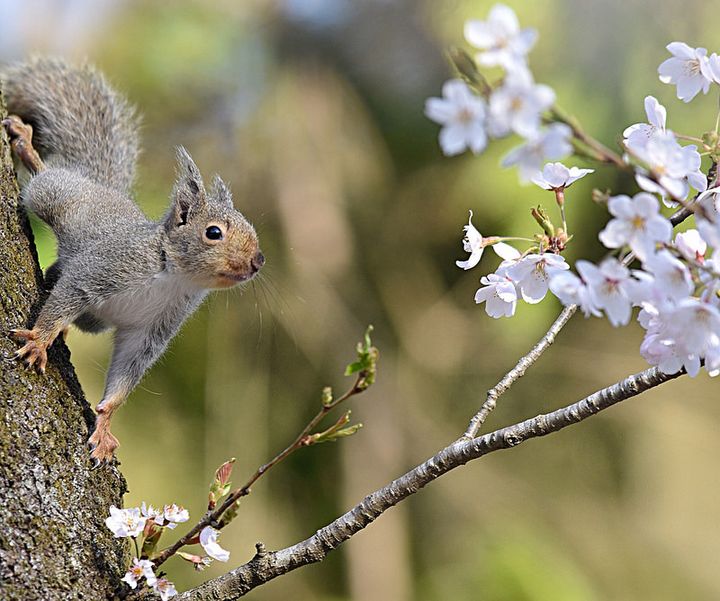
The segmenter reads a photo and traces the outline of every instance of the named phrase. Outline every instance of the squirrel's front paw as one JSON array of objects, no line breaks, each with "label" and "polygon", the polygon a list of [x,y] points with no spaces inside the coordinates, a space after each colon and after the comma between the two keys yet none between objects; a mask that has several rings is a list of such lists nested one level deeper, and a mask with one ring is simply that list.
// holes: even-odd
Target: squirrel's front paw
[{"label": "squirrel's front paw", "polygon": [[32,127],[26,124],[16,115],[10,115],[2,121],[2,124],[5,128],[11,138],[22,138],[30,142],[32,138]]},{"label": "squirrel's front paw", "polygon": [[31,125],[24,123],[17,115],[10,115],[1,122],[7,132],[10,139],[12,149],[32,173],[37,173],[44,169],[44,164],[34,147],[32,143],[33,129]]},{"label": "squirrel's front paw", "polygon": [[34,367],[40,373],[44,373],[47,362],[47,349],[49,345],[40,340],[38,334],[35,330],[16,329],[11,331],[12,337],[19,341],[27,342],[15,353],[15,357],[24,361],[28,367]]},{"label": "squirrel's front paw", "polygon": [[103,429],[98,429],[97,427],[87,442],[92,446],[91,458],[95,460],[96,467],[102,464],[109,463],[113,458],[115,449],[119,446],[119,442],[109,430]]}]

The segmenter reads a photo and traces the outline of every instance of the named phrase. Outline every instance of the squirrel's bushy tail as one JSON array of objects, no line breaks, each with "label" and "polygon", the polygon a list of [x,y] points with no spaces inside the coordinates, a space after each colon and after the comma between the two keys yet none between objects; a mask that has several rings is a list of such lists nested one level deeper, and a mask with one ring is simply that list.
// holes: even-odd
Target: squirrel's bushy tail
[{"label": "squirrel's bushy tail", "polygon": [[9,114],[15,114],[33,126],[33,143],[49,166],[70,168],[104,185],[128,192],[133,182],[138,151],[138,120],[133,107],[107,83],[102,75],[89,65],[71,66],[59,59],[39,58],[10,66],[0,71],[0,78]]}]

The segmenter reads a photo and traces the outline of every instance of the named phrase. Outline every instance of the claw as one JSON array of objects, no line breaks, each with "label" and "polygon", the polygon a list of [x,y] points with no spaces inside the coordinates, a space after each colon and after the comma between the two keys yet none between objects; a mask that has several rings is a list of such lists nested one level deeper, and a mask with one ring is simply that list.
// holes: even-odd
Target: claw
[{"label": "claw", "polygon": [[17,115],[11,115],[2,121],[2,124],[5,128],[10,139],[11,146],[26,167],[34,174],[35,174],[45,169],[44,163],[33,146],[32,142],[33,128],[29,124],[25,124]]},{"label": "claw", "polygon": [[15,329],[10,332],[12,337],[16,340],[21,341],[26,341],[25,345],[15,352],[14,356],[16,359],[23,360],[26,366],[30,368],[34,367],[39,373],[44,374],[47,362],[47,344],[39,340],[37,332],[32,330]]},{"label": "claw", "polygon": [[114,451],[119,445],[118,440],[113,436],[109,430],[104,428],[98,429],[97,425],[95,430],[88,441],[92,450],[90,455],[95,464],[94,469],[101,465],[110,463],[114,455]]}]

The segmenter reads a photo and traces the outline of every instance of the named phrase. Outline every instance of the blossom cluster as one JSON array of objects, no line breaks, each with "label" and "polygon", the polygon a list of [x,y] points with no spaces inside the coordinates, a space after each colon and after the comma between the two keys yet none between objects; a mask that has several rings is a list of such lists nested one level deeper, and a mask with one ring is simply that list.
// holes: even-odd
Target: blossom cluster
[{"label": "blossom cluster", "polygon": [[652,95],[645,98],[645,107],[648,123],[640,123],[629,126],[623,133],[625,147],[628,152],[626,160],[634,159],[641,164],[636,170],[636,181],[643,190],[659,194],[667,206],[677,206],[677,200],[681,201],[687,199],[691,187],[701,192],[707,189],[707,180],[701,169],[701,156],[694,144],[683,146],[679,143],[674,133],[666,128],[667,111]]},{"label": "blossom cluster", "polygon": [[[569,266],[561,255],[544,248],[542,243],[533,247],[524,253],[505,243],[501,237],[483,237],[473,224],[471,210],[469,222],[464,228],[463,248],[471,254],[467,261],[456,261],[457,266],[467,270],[479,264],[485,247],[490,246],[503,260],[495,272],[481,278],[482,287],[475,294],[476,304],[484,303],[487,314],[494,318],[514,316],[519,298],[530,304],[540,303],[547,294],[551,277],[560,272],[568,270]],[[589,169],[568,168],[560,163],[549,163],[542,171],[535,174],[533,180],[538,186],[564,196],[564,192],[572,183],[594,171]]]},{"label": "blossom cluster", "polygon": [[[619,223],[612,236],[615,242],[622,238],[621,230],[626,233],[625,240],[630,249],[642,249],[641,269],[631,269],[616,257],[608,257],[598,265],[585,261],[575,263],[580,277],[570,272],[552,277],[548,286],[564,304],[578,304],[586,314],[602,315],[603,311],[614,326],[626,325],[630,319],[633,306],[640,308],[638,322],[646,331],[640,350],[643,357],[662,371],[671,374],[684,368],[691,377],[697,375],[703,362],[708,373],[713,377],[720,372],[720,251],[708,252],[708,244],[696,229],[677,234],[672,242],[670,222],[647,210],[653,200],[657,211],[657,199],[645,193],[639,193],[632,199],[625,196],[613,197],[610,202],[624,207],[628,211],[618,211],[618,215],[602,233],[608,233],[613,223]],[[649,240],[661,237],[649,249]],[[641,212],[646,212],[647,218],[637,217]],[[643,205],[641,211],[633,211]]]},{"label": "blossom cluster", "polygon": [[[163,528],[174,529],[179,524],[189,521],[189,511],[176,504],[165,505],[161,510],[143,502],[140,507],[121,509],[114,506],[110,506],[110,514],[105,521],[106,525],[113,533],[115,537],[140,539],[142,549],[148,541],[157,542]],[[146,556],[139,558],[133,558],[133,562],[122,579],[126,583],[134,590],[144,578],[146,585],[160,595],[162,601],[166,601],[177,594],[174,584],[164,577],[157,577],[153,570],[153,561]],[[199,542],[208,556],[204,557],[183,553],[179,554],[195,565],[196,569],[202,569],[209,564],[212,559],[224,562],[229,560],[229,552],[221,547],[218,542],[219,530],[207,525],[200,533]]]},{"label": "blossom cluster", "polygon": [[498,3],[492,8],[486,21],[471,20],[465,24],[465,37],[469,44],[480,50],[476,58],[479,65],[504,69],[505,75],[501,84],[482,95],[477,94],[463,79],[451,79],[444,84],[441,98],[431,98],[426,101],[425,113],[432,120],[442,125],[439,140],[442,151],[448,156],[460,154],[467,149],[479,154],[486,148],[489,138],[501,138],[514,133],[524,138],[524,144],[510,151],[502,160],[503,167],[518,166],[521,180],[526,181],[548,160],[558,160],[571,154],[571,129],[564,123],[543,124],[543,115],[555,103],[555,93],[549,86],[535,83],[527,62],[527,56],[537,40],[537,32],[529,28],[521,29],[517,17],[511,8]]},{"label": "blossom cluster", "polygon": [[[498,137],[514,132],[529,140],[523,149],[513,151],[503,164],[520,164],[522,177],[555,194],[563,228],[556,228],[544,210],[533,209],[533,216],[544,232],[526,240],[532,244],[523,252],[505,242],[523,239],[494,236],[484,237],[472,223],[473,212],[464,228],[463,248],[471,256],[455,264],[466,271],[479,265],[485,248],[490,246],[502,259],[496,271],[482,277],[475,298],[493,318],[514,316],[519,299],[536,304],[550,291],[566,305],[576,305],[588,316],[606,316],[614,327],[629,324],[635,307],[639,310],[637,320],[646,332],[639,351],[646,360],[668,374],[684,369],[693,377],[703,368],[712,376],[720,374],[720,181],[713,171],[707,177],[702,170],[702,155],[696,144],[680,144],[684,138],[667,128],[667,110],[652,96],[645,97],[645,110],[648,122],[631,125],[623,131],[624,157],[607,161],[619,167],[631,169],[641,190],[633,196],[598,194],[597,198],[606,200],[611,219],[597,236],[609,252],[598,264],[579,260],[574,273],[561,255],[570,239],[565,218],[565,188],[593,171],[551,162],[540,168],[552,153],[538,150],[530,161],[525,153],[532,141],[564,124],[542,125],[542,113],[550,108],[555,99],[550,88],[534,85],[525,59],[537,36],[532,30],[521,29],[511,8],[496,4],[486,21],[470,21],[465,28],[465,38],[482,51],[475,59],[480,66],[501,66],[507,73],[498,88],[488,87],[480,97],[460,79],[446,83],[443,99],[428,99],[425,114],[443,125],[439,139],[445,154],[456,154],[468,148],[477,152],[485,147],[488,137]],[[672,56],[657,68],[661,82],[676,85],[678,98],[686,102],[720,82],[720,56],[675,41],[667,46]],[[670,208],[682,205],[694,214],[696,227],[673,236],[673,222],[662,213],[661,201]],[[716,164],[720,156],[720,133],[716,130],[694,139]]]}]

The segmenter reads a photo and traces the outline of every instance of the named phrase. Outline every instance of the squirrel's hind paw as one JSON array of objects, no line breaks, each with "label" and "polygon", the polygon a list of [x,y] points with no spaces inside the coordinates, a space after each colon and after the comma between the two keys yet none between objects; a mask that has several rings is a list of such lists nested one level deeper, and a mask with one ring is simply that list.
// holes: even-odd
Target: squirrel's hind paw
[{"label": "squirrel's hind paw", "polygon": [[94,468],[101,466],[99,465],[110,463],[114,455],[114,451],[119,445],[117,438],[108,430],[95,429],[88,442],[92,449],[91,457],[94,461]]},{"label": "squirrel's hind paw", "polygon": [[45,373],[47,361],[47,349],[48,345],[38,340],[38,334],[33,330],[16,329],[11,331],[11,336],[17,340],[26,342],[26,344],[17,351],[14,356],[18,359],[22,359],[28,367],[34,367],[40,373]]}]

